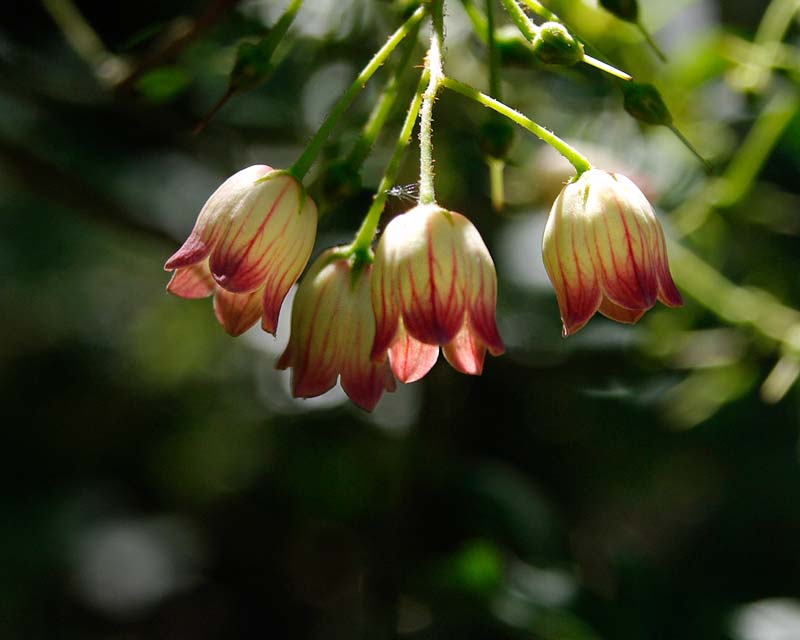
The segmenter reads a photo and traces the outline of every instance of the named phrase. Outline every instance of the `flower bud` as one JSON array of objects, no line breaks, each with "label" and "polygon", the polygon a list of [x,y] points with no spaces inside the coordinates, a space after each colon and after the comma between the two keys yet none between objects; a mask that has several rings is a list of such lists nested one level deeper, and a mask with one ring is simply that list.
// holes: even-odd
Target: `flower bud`
[{"label": "flower bud", "polygon": [[573,65],[584,59],[584,46],[561,24],[556,22],[548,22],[541,25],[532,43],[534,54],[545,64]]},{"label": "flower bud", "polygon": [[[264,330],[274,334],[282,301],[306,265],[314,243],[317,221],[316,207],[299,182],[287,172],[274,170],[264,165],[256,165],[243,170],[226,180],[211,196],[202,209],[190,235],[183,245],[165,264],[165,270],[176,270],[167,290],[182,297],[198,297],[215,293],[215,310],[225,329],[239,331],[238,321],[231,324],[230,314],[253,323],[261,315]],[[254,295],[260,301],[261,313],[255,314]],[[228,294],[247,295],[246,298],[231,298]],[[230,318],[227,323],[220,318]]]},{"label": "flower bud", "polygon": [[670,126],[673,121],[671,114],[659,92],[654,85],[646,83],[631,82],[621,83],[624,99],[624,110],[633,117],[648,124]]},{"label": "flower bud", "polygon": [[375,323],[370,300],[370,282],[372,265],[364,265],[354,270],[350,260],[343,255],[342,247],[324,251],[311,267],[299,286],[293,303],[289,344],[275,366],[281,369],[292,368],[292,391],[294,396],[307,398],[320,395],[333,387],[339,377],[343,389],[355,404],[368,411],[375,407],[384,390],[394,390],[395,384],[388,363],[374,363],[369,356],[375,334]]},{"label": "flower bud", "polygon": [[682,306],[682,299],[674,284],[670,274],[663,231],[650,204],[638,188],[624,176],[594,169],[583,173],[577,180],[566,185],[553,204],[543,237],[543,255],[545,267],[556,291],[565,337],[581,329],[597,310],[614,321],[633,324],[658,300],[671,307]]},{"label": "flower bud", "polygon": [[455,369],[468,374],[480,375],[486,350],[497,356],[505,350],[495,322],[496,289],[495,269],[489,252],[475,227],[461,214],[448,211],[436,205],[419,205],[408,212],[393,219],[386,228],[377,247],[371,289],[376,325],[376,334],[372,349],[372,360],[382,362],[388,356],[394,373],[401,382],[411,382],[425,376],[437,359],[440,344],[446,358]]}]

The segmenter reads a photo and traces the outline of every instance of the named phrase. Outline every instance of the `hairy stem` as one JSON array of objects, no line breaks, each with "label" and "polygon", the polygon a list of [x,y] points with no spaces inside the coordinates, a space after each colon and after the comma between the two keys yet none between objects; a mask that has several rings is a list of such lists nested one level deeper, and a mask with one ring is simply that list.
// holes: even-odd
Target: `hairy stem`
[{"label": "hairy stem", "polygon": [[423,91],[428,82],[428,74],[426,70],[421,77],[414,97],[410,105],[391,157],[380,183],[372,204],[353,242],[352,246],[353,252],[363,254],[368,251],[378,225],[387,197],[387,192],[393,185],[397,175],[403,155],[410,141],[411,135],[419,113],[423,98]]},{"label": "hairy stem", "polygon": [[428,85],[424,93],[420,113],[420,130],[419,134],[420,148],[420,181],[419,204],[431,204],[435,203],[432,130],[433,108],[443,77],[441,53],[443,41],[443,11],[442,2],[437,2],[431,8],[431,18],[432,26],[429,49],[426,58],[425,67],[429,76]]}]

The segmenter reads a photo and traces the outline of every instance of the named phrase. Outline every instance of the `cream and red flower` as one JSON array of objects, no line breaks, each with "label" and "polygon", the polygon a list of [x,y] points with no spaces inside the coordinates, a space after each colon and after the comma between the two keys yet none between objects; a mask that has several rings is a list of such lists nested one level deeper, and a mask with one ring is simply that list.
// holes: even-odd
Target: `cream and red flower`
[{"label": "cream and red flower", "polygon": [[598,311],[610,319],[626,323],[634,323],[658,300],[671,307],[682,306],[682,298],[674,284],[669,270],[664,234],[651,205],[636,185],[622,175],[593,169],[583,173],[578,179],[566,185],[553,204],[543,237],[543,255],[545,267],[556,292],[565,336],[575,333]]},{"label": "cream and red flower", "polygon": [[468,374],[480,374],[487,349],[492,355],[500,355],[505,350],[496,326],[495,313],[497,283],[493,261],[477,229],[462,215],[434,205],[419,205],[411,210],[394,218],[386,228],[377,247],[372,278],[371,293],[376,325],[376,333],[371,355],[374,361],[381,362],[388,356],[394,373],[401,382],[412,382],[424,376],[436,362],[441,344],[446,358],[455,369]]},{"label": "cream and red flower", "polygon": [[191,234],[182,247],[165,263],[165,271],[175,270],[167,290],[186,299],[214,295],[215,312],[221,324],[232,335],[239,335],[262,317],[263,330],[274,334],[281,305],[288,291],[302,273],[312,250],[316,233],[317,211],[314,202],[306,195],[301,183],[287,172],[275,170],[265,165],[254,165],[231,176],[214,192],[202,208]]},{"label": "cream and red flower", "polygon": [[373,267],[369,264],[354,268],[345,248],[334,248],[323,252],[310,268],[298,287],[292,307],[291,330],[288,346],[275,365],[280,369],[292,368],[292,392],[295,397],[315,397],[331,389],[339,377],[343,389],[354,403],[369,412],[373,409],[385,390],[394,391],[395,383],[388,363],[374,363],[369,357],[375,334],[375,324],[370,301],[370,282]]}]

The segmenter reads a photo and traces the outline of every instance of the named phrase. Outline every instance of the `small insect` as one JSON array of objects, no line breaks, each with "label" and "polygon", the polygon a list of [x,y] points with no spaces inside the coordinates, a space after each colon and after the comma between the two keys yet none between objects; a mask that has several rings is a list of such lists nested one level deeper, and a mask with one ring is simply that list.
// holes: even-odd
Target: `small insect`
[{"label": "small insect", "polygon": [[419,183],[412,183],[405,185],[396,185],[386,190],[386,194],[406,202],[412,202],[417,200],[419,195]]}]

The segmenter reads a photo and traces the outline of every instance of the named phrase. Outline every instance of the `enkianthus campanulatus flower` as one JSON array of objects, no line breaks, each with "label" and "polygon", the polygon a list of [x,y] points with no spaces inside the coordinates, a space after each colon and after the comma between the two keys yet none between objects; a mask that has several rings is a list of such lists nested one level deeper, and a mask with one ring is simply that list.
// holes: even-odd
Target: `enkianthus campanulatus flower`
[{"label": "enkianthus campanulatus flower", "polygon": [[583,173],[578,179],[566,185],[553,204],[543,237],[543,254],[545,267],[556,292],[565,336],[575,333],[598,311],[609,318],[624,323],[634,323],[659,300],[671,307],[682,306],[682,298],[674,284],[669,270],[664,234],[651,205],[633,182],[621,175],[593,169]]},{"label": "enkianthus campanulatus flower", "polygon": [[393,219],[386,228],[377,247],[372,280],[372,301],[376,323],[376,335],[372,350],[372,360],[383,361],[388,356],[394,373],[401,382],[411,382],[424,376],[437,361],[440,344],[446,358],[455,369],[468,374],[481,374],[486,350],[495,355],[503,354],[504,348],[496,326],[495,313],[497,283],[493,261],[477,229],[462,215],[434,205],[420,205]]},{"label": "enkianthus campanulatus flower", "polygon": [[301,183],[287,172],[274,170],[266,165],[255,165],[240,171],[229,178],[214,192],[202,208],[191,234],[178,251],[165,263],[165,270],[175,270],[167,289],[173,294],[187,298],[198,298],[213,295],[215,312],[222,326],[232,335],[239,335],[255,323],[261,315],[264,330],[274,335],[281,305],[288,291],[302,273],[312,250],[316,233],[317,213],[315,203],[306,195]]}]

